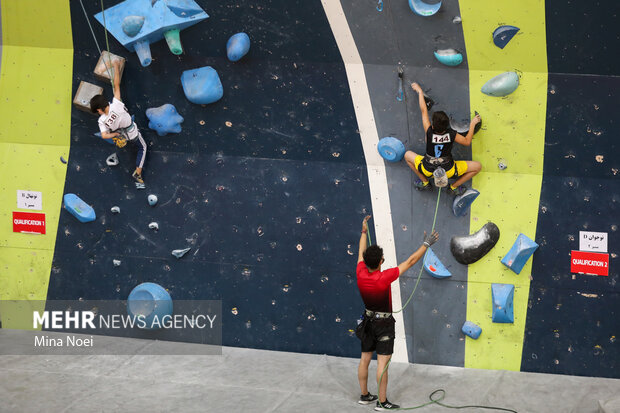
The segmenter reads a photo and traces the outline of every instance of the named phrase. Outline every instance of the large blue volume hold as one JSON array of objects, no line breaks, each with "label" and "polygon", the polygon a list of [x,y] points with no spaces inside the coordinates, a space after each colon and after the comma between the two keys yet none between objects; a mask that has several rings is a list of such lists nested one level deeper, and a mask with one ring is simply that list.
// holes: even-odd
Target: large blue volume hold
[{"label": "large blue volume hold", "polygon": [[503,97],[508,95],[514,92],[518,88],[519,84],[519,75],[515,72],[505,72],[501,74],[494,77],[485,83],[482,88],[481,92],[487,95],[497,97]]},{"label": "large blue volume hold", "polygon": [[223,97],[223,87],[218,74],[216,70],[209,66],[182,72],[181,80],[184,92],[189,101],[196,104],[207,104],[215,102]]},{"label": "large blue volume hold", "polygon": [[492,318],[493,323],[514,323],[513,301],[514,295],[514,285],[510,284],[492,284],[492,299],[493,301]]},{"label": "large blue volume hold", "polygon": [[172,300],[168,292],[161,286],[154,283],[146,282],[135,287],[131,292],[127,300],[127,308],[128,314],[132,317],[140,317],[145,323],[144,329],[157,329],[166,321],[165,316],[171,316],[173,312],[173,305]]},{"label": "large blue volume hold", "polygon": [[518,275],[526,263],[538,247],[539,245],[524,234],[520,233],[515,242],[507,254],[501,261],[506,266]]},{"label": "large blue volume hold", "polygon": [[381,139],[380,138],[377,148],[381,156],[386,160],[390,162],[398,162],[403,159],[406,150],[404,145],[401,141],[396,138],[392,137],[385,137]]},{"label": "large blue volume hold", "polygon": [[226,46],[227,50],[227,56],[230,61],[235,62],[239,60],[249,52],[250,46],[250,41],[249,37],[246,33],[240,32],[242,33],[237,33],[230,37],[228,41]]},{"label": "large blue volume hold", "polygon": [[183,130],[180,124],[185,120],[181,115],[179,115],[174,105],[170,104],[165,104],[156,108],[150,108],[146,110],[146,115],[149,120],[149,128],[155,130],[159,136],[163,136],[169,133],[179,133]]},{"label": "large blue volume hold", "polygon": [[504,25],[497,28],[493,33],[493,41],[496,46],[503,49],[517,33],[520,29],[517,27],[508,25]]},{"label": "large blue volume hold", "polygon": [[472,188],[467,190],[463,194],[456,197],[453,202],[453,212],[455,216],[459,217],[465,215],[474,201],[479,195],[479,191]]},{"label": "large blue volume hold", "polygon": [[469,321],[465,321],[465,322],[462,327],[462,332],[473,339],[478,339],[482,331],[481,327]]},{"label": "large blue volume hold", "polygon": [[428,248],[425,254],[423,261],[423,266],[426,272],[430,275],[436,278],[444,278],[449,277],[452,275],[432,250],[431,248]]},{"label": "large blue volume hold", "polygon": [[65,208],[82,223],[90,222],[96,220],[96,215],[94,209],[75,194],[69,193],[64,195],[63,199]]}]

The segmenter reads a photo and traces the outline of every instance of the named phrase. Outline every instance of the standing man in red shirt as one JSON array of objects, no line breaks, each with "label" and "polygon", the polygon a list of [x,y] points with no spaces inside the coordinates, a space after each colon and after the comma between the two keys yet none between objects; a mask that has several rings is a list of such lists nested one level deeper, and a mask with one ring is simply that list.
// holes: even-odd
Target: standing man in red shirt
[{"label": "standing man in red shirt", "polygon": [[359,403],[365,405],[377,400],[377,396],[369,393],[367,388],[368,368],[374,350],[377,354],[377,368],[376,379],[379,386],[379,395],[375,410],[380,411],[398,409],[399,406],[388,401],[386,395],[388,376],[386,368],[393,352],[395,333],[395,320],[392,315],[391,290],[391,283],[410,268],[423,257],[428,247],[437,241],[438,233],[434,231],[428,237],[425,231],[423,244],[405,261],[396,267],[381,271],[381,266],[384,262],[383,249],[374,244],[367,248],[367,222],[371,216],[366,216],[363,221],[359,247],[358,261],[356,271],[358,287],[366,308],[363,319],[357,328],[356,334],[361,341],[361,358],[358,370],[358,376],[361,392]]}]

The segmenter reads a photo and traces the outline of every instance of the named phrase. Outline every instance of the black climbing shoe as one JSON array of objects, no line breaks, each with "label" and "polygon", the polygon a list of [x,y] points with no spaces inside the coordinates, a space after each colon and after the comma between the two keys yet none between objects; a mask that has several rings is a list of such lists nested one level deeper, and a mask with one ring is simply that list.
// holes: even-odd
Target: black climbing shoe
[{"label": "black climbing shoe", "polygon": [[358,403],[362,405],[367,405],[376,400],[377,400],[378,397],[375,395],[370,394],[372,393],[368,393],[365,395],[361,395],[359,400]]},{"label": "black climbing shoe", "polygon": [[144,182],[141,175],[134,171],[134,173],[132,175],[133,179],[137,182],[141,184],[144,184]]},{"label": "black climbing shoe", "polygon": [[461,185],[453,190],[451,186],[448,186],[448,190],[451,195],[458,196],[463,195],[467,190],[467,188],[465,186]]},{"label": "black climbing shoe", "polygon": [[400,408],[400,406],[389,402],[386,398],[385,402],[381,403],[377,400],[377,403],[375,408],[373,409],[376,411],[382,411],[395,410]]},{"label": "black climbing shoe", "polygon": [[415,188],[420,191],[432,191],[432,186],[429,181],[428,185],[424,185],[422,181],[418,179],[416,179],[414,183]]}]

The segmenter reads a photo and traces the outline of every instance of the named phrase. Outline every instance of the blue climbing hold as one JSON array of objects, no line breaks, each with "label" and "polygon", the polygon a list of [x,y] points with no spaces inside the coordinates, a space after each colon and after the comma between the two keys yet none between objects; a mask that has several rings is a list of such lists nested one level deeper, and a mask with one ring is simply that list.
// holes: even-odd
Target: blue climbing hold
[{"label": "blue climbing hold", "polygon": [[131,15],[132,16],[127,16],[123,19],[122,24],[122,29],[125,34],[130,37],[135,37],[140,31],[144,25],[145,17],[141,16]]},{"label": "blue climbing hold", "polygon": [[481,327],[480,327],[474,323],[466,320],[462,327],[462,332],[473,339],[478,339],[482,331]]},{"label": "blue climbing hold", "polygon": [[441,63],[448,66],[456,66],[463,62],[463,57],[461,53],[457,50],[453,49],[442,49],[440,50],[435,50],[434,54],[437,60]]},{"label": "blue climbing hold", "polygon": [[97,218],[94,210],[91,206],[87,204],[75,194],[69,193],[64,195],[63,199],[65,208],[81,222],[84,223],[93,221]]},{"label": "blue climbing hold", "polygon": [[519,84],[519,77],[516,72],[505,72],[501,74],[494,77],[488,81],[484,84],[481,90],[484,94],[491,96],[497,97],[501,97],[506,96],[512,93],[518,88]]},{"label": "blue climbing hold", "polygon": [[507,254],[501,261],[506,266],[518,275],[526,263],[538,247],[539,245],[524,234],[520,233],[515,242]]},{"label": "blue climbing hold", "polygon": [[132,317],[139,317],[147,324],[142,328],[149,329],[158,329],[173,312],[173,305],[172,300],[168,292],[161,286],[154,283],[146,282],[135,287],[131,292],[127,300],[127,308],[128,314]]},{"label": "blue climbing hold", "polygon": [[241,58],[247,54],[250,48],[250,41],[249,36],[245,33],[241,32],[235,34],[229,38],[226,46],[228,59],[233,62],[239,61]]},{"label": "blue climbing hold", "polygon": [[423,261],[423,266],[426,272],[430,275],[436,278],[444,278],[449,277],[452,275],[439,259],[436,255],[431,248],[428,248],[425,254]]},{"label": "blue climbing hold", "polygon": [[409,0],[409,5],[411,10],[415,13],[419,15],[424,17],[431,16],[437,13],[442,5],[441,1],[437,3],[433,4],[429,4],[421,1],[422,0]]},{"label": "blue climbing hold", "polygon": [[520,29],[517,27],[509,25],[503,25],[494,30],[493,35],[493,41],[496,46],[502,49],[504,48],[517,33]]},{"label": "blue climbing hold", "polygon": [[180,133],[182,129],[181,124],[184,120],[183,116],[179,115],[174,105],[170,104],[165,104],[156,108],[150,108],[146,110],[146,115],[149,120],[149,128],[155,130],[159,136],[163,136],[169,133]]},{"label": "blue climbing hold", "polygon": [[216,70],[209,66],[205,66],[197,69],[189,70],[183,72],[181,78],[183,89],[186,96],[189,101],[196,104],[209,104],[217,101],[223,97],[223,87],[218,74]]},{"label": "blue climbing hold", "polygon": [[493,323],[514,323],[513,301],[514,295],[514,285],[510,284],[494,284],[492,286],[492,298],[493,302],[492,319]]},{"label": "blue climbing hold", "polygon": [[452,207],[454,215],[458,217],[465,215],[474,201],[479,195],[479,191],[472,188],[467,190],[463,194],[456,197],[453,202],[453,207]]},{"label": "blue climbing hold", "polygon": [[379,154],[386,160],[390,162],[398,162],[403,159],[406,150],[404,145],[399,139],[392,137],[385,137],[379,140],[377,147]]}]

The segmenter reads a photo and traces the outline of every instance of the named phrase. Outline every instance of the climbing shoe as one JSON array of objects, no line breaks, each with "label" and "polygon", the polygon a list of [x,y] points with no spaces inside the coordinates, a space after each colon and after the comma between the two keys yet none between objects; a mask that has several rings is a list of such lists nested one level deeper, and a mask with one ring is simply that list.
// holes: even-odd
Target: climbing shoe
[{"label": "climbing shoe", "polygon": [[450,194],[455,196],[459,196],[463,194],[467,191],[467,188],[465,186],[461,185],[458,187],[453,189],[451,185],[449,185],[448,188],[448,190]]},{"label": "climbing shoe", "polygon": [[417,179],[416,179],[414,183],[415,188],[420,191],[432,191],[432,186],[430,183],[430,182],[425,185],[424,184],[421,180]]},{"label": "climbing shoe", "polygon": [[134,171],[134,174],[133,172],[132,177],[137,183],[144,184],[144,182],[141,175]]},{"label": "climbing shoe", "polygon": [[365,395],[361,395],[359,400],[358,403],[363,405],[367,405],[376,400],[377,400],[378,397],[375,395],[370,394],[372,393],[368,393]]},{"label": "climbing shoe", "polygon": [[375,408],[373,409],[376,411],[384,411],[400,409],[400,406],[389,402],[386,398],[385,402],[381,403],[377,400],[377,403]]}]

